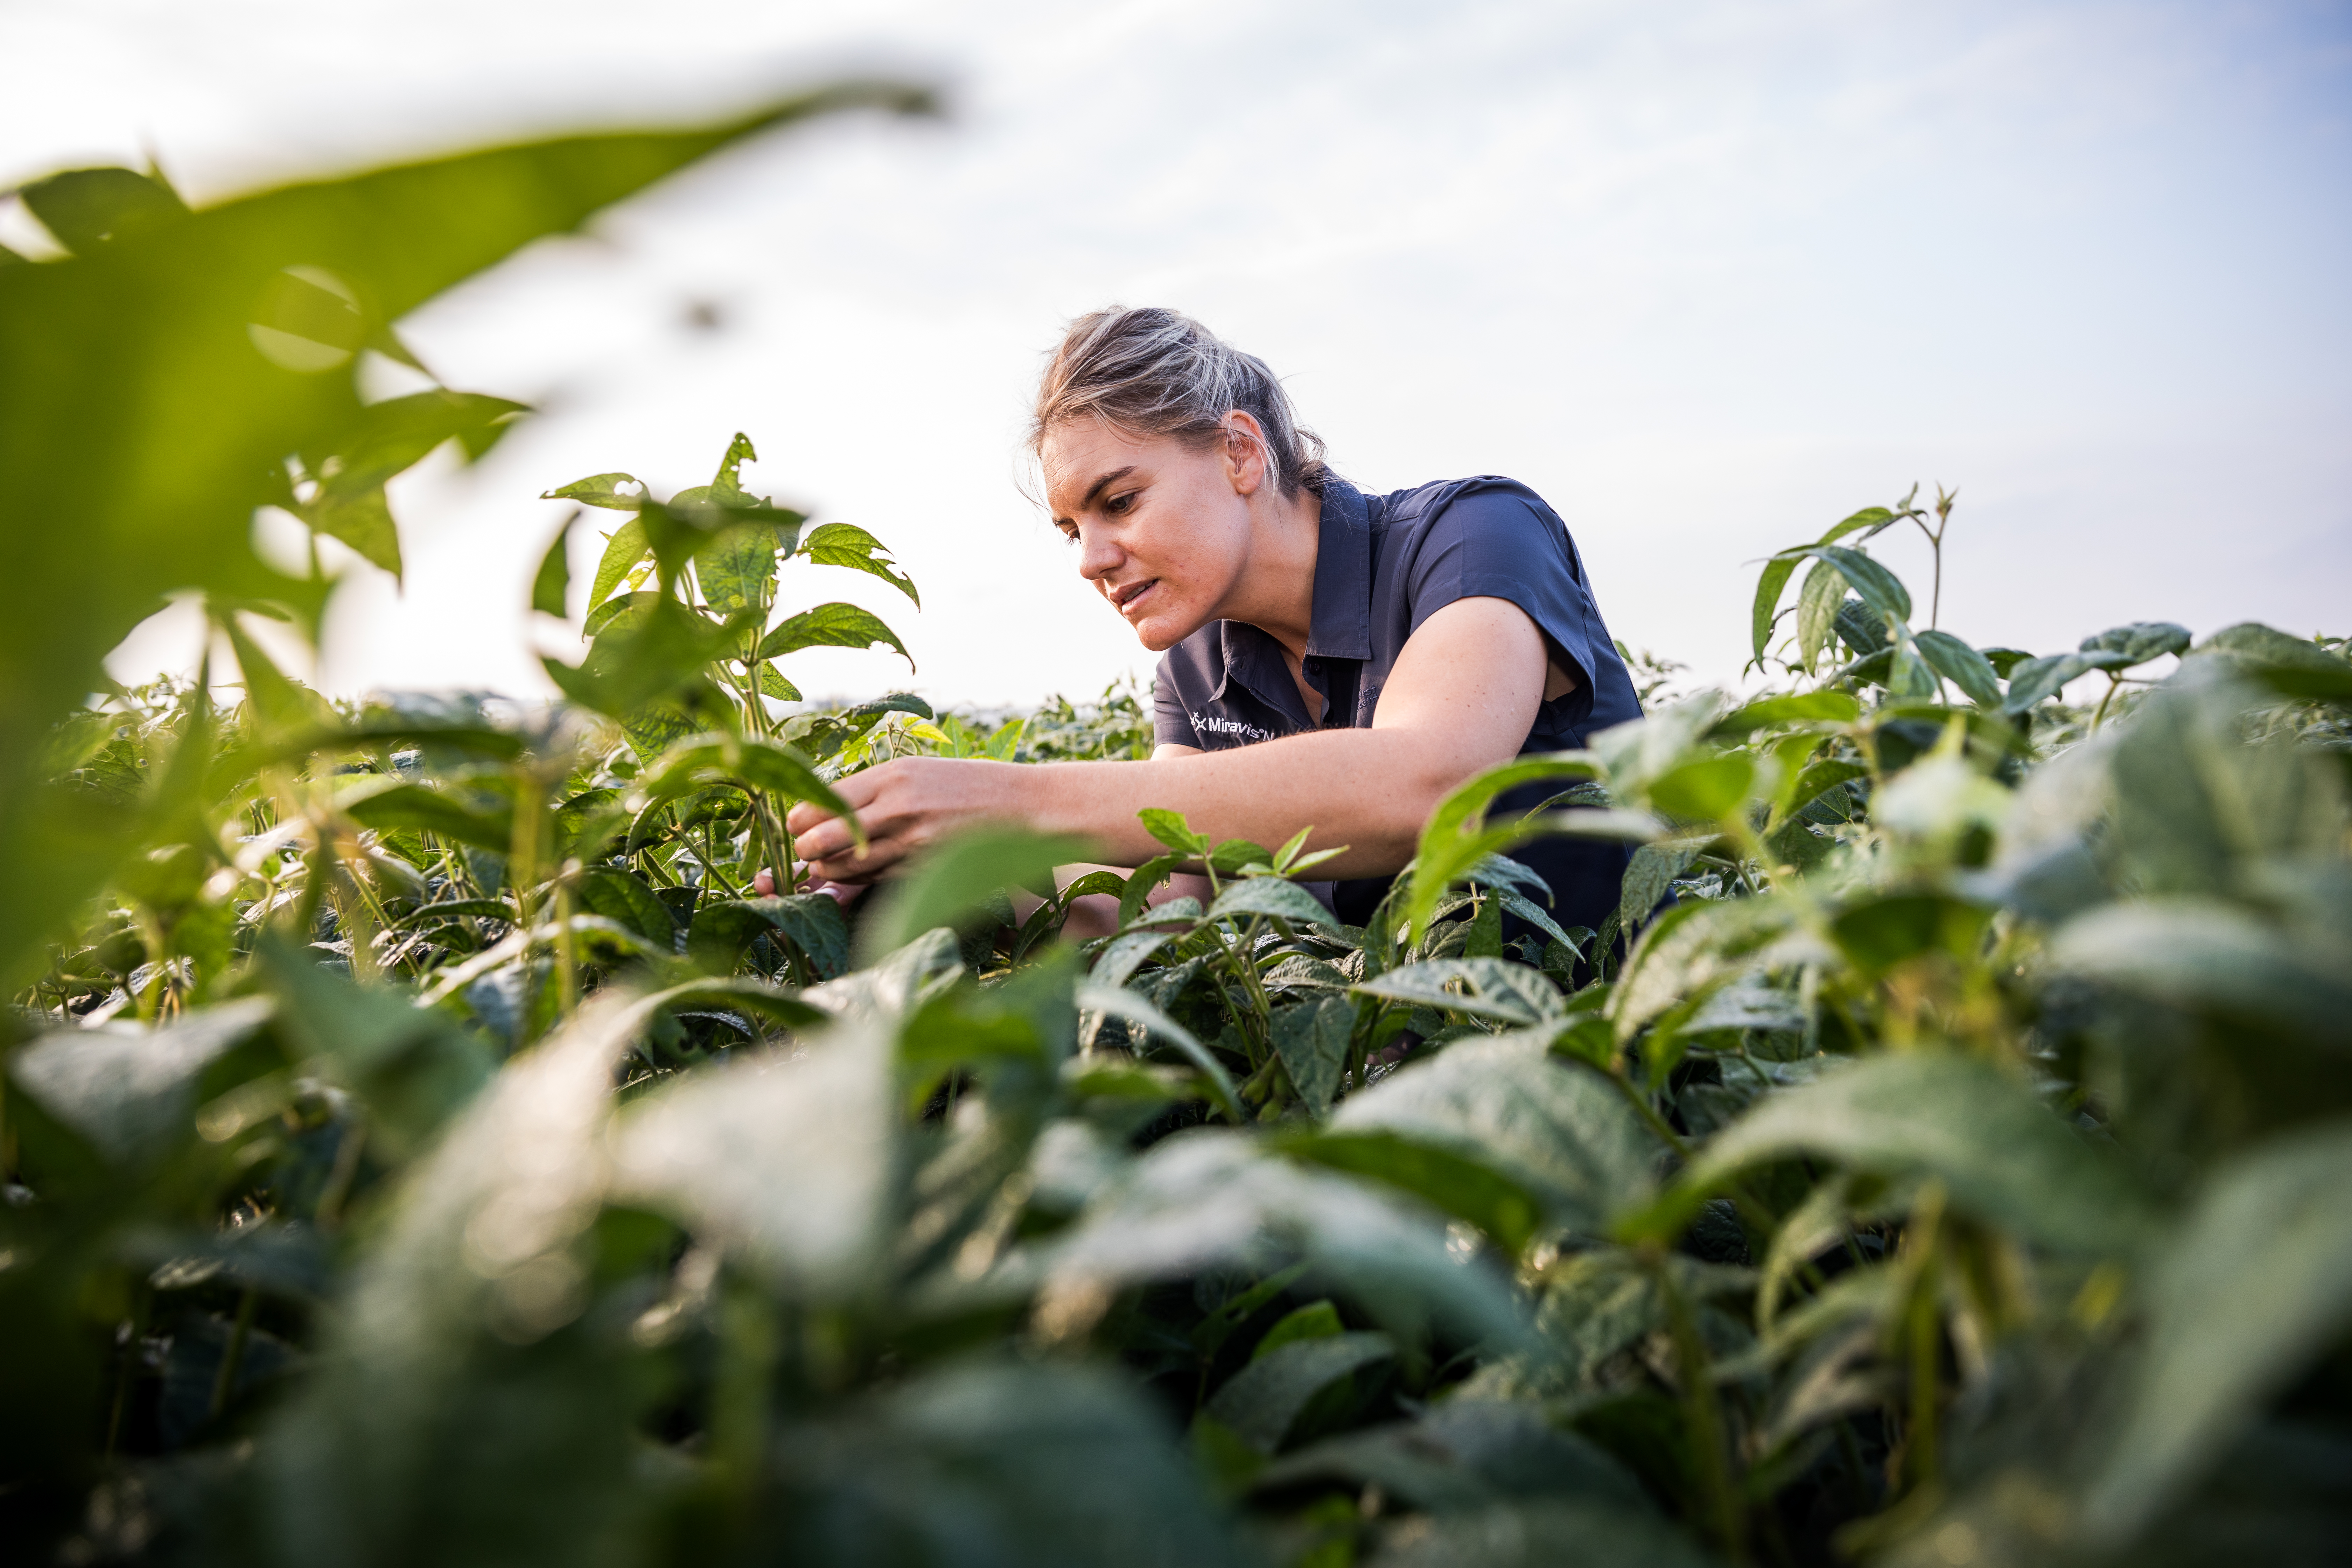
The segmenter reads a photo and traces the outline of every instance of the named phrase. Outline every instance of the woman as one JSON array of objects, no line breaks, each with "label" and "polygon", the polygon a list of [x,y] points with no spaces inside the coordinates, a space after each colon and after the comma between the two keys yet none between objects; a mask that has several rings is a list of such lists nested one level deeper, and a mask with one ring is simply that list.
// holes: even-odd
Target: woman
[{"label": "woman", "polygon": [[[1370,497],[1332,473],[1269,368],[1174,310],[1108,309],[1076,321],[1045,373],[1031,435],[1055,525],[1078,547],[1078,572],[1161,658],[1154,687],[1158,746],[1150,761],[1030,765],[923,757],[895,760],[841,782],[869,837],[858,852],[844,823],[804,803],[789,814],[796,854],[817,877],[851,885],[869,882],[925,845],[984,820],[1090,837],[1108,861],[1133,865],[1160,851],[1136,817],[1147,806],[1177,810],[1207,837],[1279,844],[1310,825],[1315,847],[1348,847],[1326,866],[1344,879],[1318,889],[1344,921],[1360,924],[1413,849],[1430,811],[1462,782],[1517,754],[1577,748],[1589,731],[1639,716],[1640,707],[1562,521],[1526,486],[1487,476]],[[1626,851],[1614,844],[1553,838],[1517,852],[1552,887],[1558,921],[1594,927],[1617,901]],[[1499,806],[1533,805],[1551,791],[1537,784]],[[1072,933],[1096,930],[1105,911],[1073,914]],[[1181,878],[1160,896],[1197,890]]]}]

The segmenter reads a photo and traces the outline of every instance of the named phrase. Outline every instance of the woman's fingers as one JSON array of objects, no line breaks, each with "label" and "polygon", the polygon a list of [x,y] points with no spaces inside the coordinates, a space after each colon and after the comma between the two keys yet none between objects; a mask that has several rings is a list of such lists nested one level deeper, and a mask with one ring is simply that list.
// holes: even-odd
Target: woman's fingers
[{"label": "woman's fingers", "polygon": [[831,880],[865,883],[889,873],[899,862],[958,830],[982,820],[1018,818],[1017,802],[1003,801],[1006,775],[1016,772],[1007,763],[911,757],[891,761],[842,781],[838,792],[856,813],[867,840],[862,849],[856,843],[848,822],[804,803],[794,806],[787,816],[795,858],[806,862],[815,875]]}]

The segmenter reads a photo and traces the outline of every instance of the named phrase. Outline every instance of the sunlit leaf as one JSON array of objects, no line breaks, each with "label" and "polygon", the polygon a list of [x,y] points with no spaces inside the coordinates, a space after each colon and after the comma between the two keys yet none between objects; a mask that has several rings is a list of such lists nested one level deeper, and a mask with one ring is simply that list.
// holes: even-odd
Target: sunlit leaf
[{"label": "sunlit leaf", "polygon": [[863,529],[842,523],[824,524],[809,533],[800,544],[801,553],[814,563],[851,568],[877,577],[897,588],[919,606],[919,597],[912,580],[897,569],[887,546]]}]

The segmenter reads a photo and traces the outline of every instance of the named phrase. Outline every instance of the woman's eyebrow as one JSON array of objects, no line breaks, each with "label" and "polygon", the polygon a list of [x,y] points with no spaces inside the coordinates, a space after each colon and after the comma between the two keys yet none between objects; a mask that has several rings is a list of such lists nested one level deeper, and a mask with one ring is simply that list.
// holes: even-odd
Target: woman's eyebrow
[{"label": "woman's eyebrow", "polygon": [[1080,503],[1080,510],[1092,506],[1107,488],[1134,472],[1134,466],[1129,465],[1104,474],[1097,479],[1086,493]]},{"label": "woman's eyebrow", "polygon": [[[1134,465],[1128,465],[1104,474],[1093,482],[1077,505],[1076,510],[1083,511],[1093,506],[1105,489],[1133,473],[1135,469]],[[1054,518],[1055,526],[1074,526],[1074,520],[1066,515]]]}]

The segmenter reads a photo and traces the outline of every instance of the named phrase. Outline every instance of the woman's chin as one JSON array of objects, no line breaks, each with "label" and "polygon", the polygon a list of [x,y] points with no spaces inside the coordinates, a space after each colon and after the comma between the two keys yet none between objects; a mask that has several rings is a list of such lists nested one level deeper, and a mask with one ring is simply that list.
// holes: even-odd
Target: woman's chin
[{"label": "woman's chin", "polygon": [[1132,625],[1139,640],[1147,650],[1155,653],[1163,652],[1178,644],[1198,627],[1199,622],[1189,623],[1173,616],[1150,615]]}]

